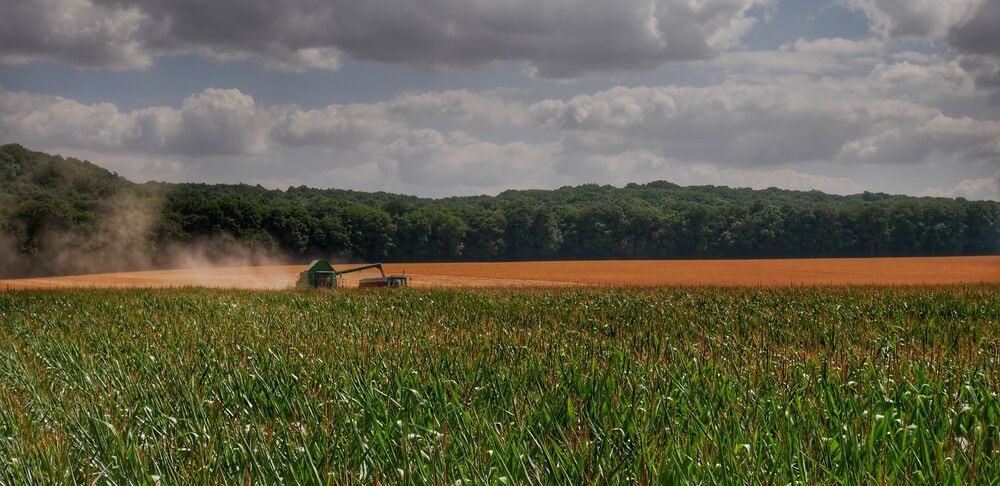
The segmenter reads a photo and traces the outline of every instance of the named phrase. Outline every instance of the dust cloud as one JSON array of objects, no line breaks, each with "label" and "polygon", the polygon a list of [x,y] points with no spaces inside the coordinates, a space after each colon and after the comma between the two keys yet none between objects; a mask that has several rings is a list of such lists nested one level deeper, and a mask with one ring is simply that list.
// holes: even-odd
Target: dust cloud
[{"label": "dust cloud", "polygon": [[291,259],[274,249],[247,245],[231,235],[223,233],[195,238],[189,241],[166,241],[158,237],[161,199],[157,197],[142,197],[123,192],[98,206],[99,222],[93,231],[85,232],[49,227],[35,234],[30,248],[24,248],[15,235],[0,233],[0,278],[9,278],[88,274],[157,269],[167,269],[273,265],[287,263]]}]

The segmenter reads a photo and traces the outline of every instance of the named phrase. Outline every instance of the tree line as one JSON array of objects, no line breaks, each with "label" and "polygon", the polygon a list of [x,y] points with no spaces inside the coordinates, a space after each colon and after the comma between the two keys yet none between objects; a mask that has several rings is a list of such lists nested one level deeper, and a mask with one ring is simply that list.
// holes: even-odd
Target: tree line
[{"label": "tree line", "polygon": [[[658,183],[625,187],[583,186],[559,189],[555,198],[549,193],[511,191],[496,197],[453,198],[433,200],[390,195],[359,195],[299,187],[280,192],[251,186],[180,185],[167,194],[163,210],[165,239],[184,239],[223,232],[249,242],[296,255],[356,256],[366,260],[436,261],[449,260],[832,257],[973,255],[1000,252],[1000,212],[993,202],[897,197],[872,194],[845,200],[835,197],[817,202],[787,194],[781,204],[770,203],[765,195],[730,197],[726,188],[702,188],[715,193],[717,201],[704,202],[673,200],[665,193],[684,188]],[[641,196],[644,191],[662,200],[658,205]]]},{"label": "tree line", "polygon": [[1000,253],[1000,202],[939,198],[921,198],[871,193],[848,196],[829,195],[816,191],[756,190],[709,186],[684,187],[662,181],[620,187],[587,185],[549,190],[507,191],[498,195],[433,199],[392,194],[302,187],[275,190],[246,185],[134,183],[86,162],[30,151],[18,145],[0,146],[0,230],[21,266],[16,271],[9,257],[5,273],[26,273],[24,261],[38,272],[59,242],[71,241],[82,254],[145,252],[151,259],[120,264],[126,266],[157,266],[156,255],[171,245],[219,239],[253,251],[300,260],[316,257],[378,261],[473,261],[567,259],[845,257],[970,255]]}]

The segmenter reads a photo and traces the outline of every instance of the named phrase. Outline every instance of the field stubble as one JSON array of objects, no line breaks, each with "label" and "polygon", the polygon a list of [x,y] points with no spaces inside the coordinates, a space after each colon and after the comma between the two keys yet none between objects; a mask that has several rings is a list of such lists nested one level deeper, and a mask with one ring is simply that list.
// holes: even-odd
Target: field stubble
[{"label": "field stubble", "polygon": [[1000,476],[1000,323],[1000,286],[897,289],[682,289],[438,290],[314,292],[263,292],[202,290],[0,292],[0,483],[164,481],[171,484],[231,482],[340,482],[495,483],[676,482],[680,480],[757,483],[988,482]]},{"label": "field stubble", "polygon": [[[385,265],[385,272],[393,274],[405,274],[411,277],[411,286],[421,288],[489,288],[599,286],[743,286],[759,287],[855,285],[936,285],[982,283],[1000,283],[1000,256],[973,257],[824,259],[726,260],[623,260],[450,263],[390,263]],[[254,289],[285,289],[292,286],[305,265],[276,265],[253,267],[192,268],[24,279],[0,280],[0,289],[101,288],[173,288],[191,286]],[[376,275],[375,269],[343,276],[341,285],[356,288],[360,278]],[[338,268],[347,268],[357,264],[334,264]]]}]

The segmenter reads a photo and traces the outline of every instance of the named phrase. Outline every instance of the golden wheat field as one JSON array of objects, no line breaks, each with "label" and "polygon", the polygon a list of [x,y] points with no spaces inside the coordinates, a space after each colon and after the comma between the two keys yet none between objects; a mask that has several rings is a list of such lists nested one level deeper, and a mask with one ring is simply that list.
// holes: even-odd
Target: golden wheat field
[{"label": "golden wheat field", "polygon": [[[457,263],[394,263],[385,265],[385,273],[409,275],[411,287],[422,288],[480,287],[604,286],[772,286],[871,285],[940,285],[970,283],[1000,282],[1000,256],[975,257],[837,259],[734,260],[582,261]],[[195,268],[22,279],[0,280],[0,288],[11,289],[68,288],[161,288],[194,286],[219,288],[280,289],[291,287],[304,264],[248,267]],[[343,276],[341,286],[356,287],[359,279],[374,275],[377,271],[372,270]],[[335,264],[336,268],[347,268],[355,264]]]}]

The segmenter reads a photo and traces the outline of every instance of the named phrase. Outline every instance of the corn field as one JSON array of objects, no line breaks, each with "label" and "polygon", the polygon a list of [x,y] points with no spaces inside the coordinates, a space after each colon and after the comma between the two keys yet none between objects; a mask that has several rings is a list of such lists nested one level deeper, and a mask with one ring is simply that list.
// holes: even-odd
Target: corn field
[{"label": "corn field", "polygon": [[1000,286],[967,286],[934,288],[449,290],[264,292],[205,290],[12,291],[0,293],[0,483],[200,484],[263,483],[563,484],[598,483],[998,483],[1000,472]]}]

